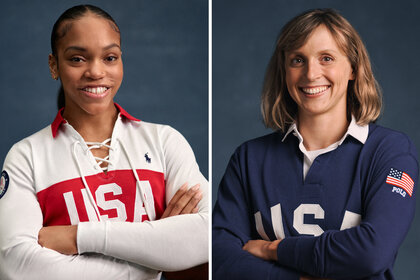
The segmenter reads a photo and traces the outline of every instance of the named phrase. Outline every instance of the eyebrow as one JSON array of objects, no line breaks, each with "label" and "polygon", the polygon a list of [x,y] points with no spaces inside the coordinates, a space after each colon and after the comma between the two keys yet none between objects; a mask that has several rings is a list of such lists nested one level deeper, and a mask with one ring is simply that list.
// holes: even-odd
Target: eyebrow
[{"label": "eyebrow", "polygon": [[[332,53],[337,53],[337,50],[329,49],[325,49],[323,50],[317,51],[318,54],[327,53],[331,52]],[[299,55],[303,55],[303,53],[299,51],[295,50],[286,52],[288,55],[292,54]]]},{"label": "eyebrow", "polygon": [[[70,46],[66,48],[64,52],[65,54],[67,51],[74,50],[84,52],[88,51],[86,50],[88,49],[78,46]],[[111,44],[102,48],[103,51],[105,51],[113,48],[116,47],[120,49],[121,49],[119,45],[115,43],[114,43],[112,44]]]}]

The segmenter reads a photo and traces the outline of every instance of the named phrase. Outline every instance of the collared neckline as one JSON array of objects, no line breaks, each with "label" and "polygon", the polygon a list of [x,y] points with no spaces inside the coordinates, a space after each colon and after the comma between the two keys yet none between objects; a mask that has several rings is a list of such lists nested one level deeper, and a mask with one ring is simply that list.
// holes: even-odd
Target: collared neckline
[{"label": "collared neckline", "polygon": [[[363,144],[365,143],[368,137],[369,130],[369,126],[367,125],[358,125],[353,115],[352,119],[344,136],[338,141],[338,145],[341,145],[344,141],[349,135],[351,136]],[[294,135],[298,138],[300,143],[303,142],[303,138],[299,132],[297,128],[297,125],[295,121],[289,128],[282,140],[283,143],[289,134],[293,132],[293,136]]]},{"label": "collared neckline", "polygon": [[[62,124],[67,123],[67,121],[63,118],[62,113],[64,109],[64,107],[58,111],[58,112],[52,124],[51,123],[51,127],[53,138],[54,138],[57,136],[58,132],[58,130]],[[134,117],[124,110],[119,104],[115,103],[114,104],[119,112],[119,117],[123,117],[129,120],[134,121],[140,121],[140,120]]]}]

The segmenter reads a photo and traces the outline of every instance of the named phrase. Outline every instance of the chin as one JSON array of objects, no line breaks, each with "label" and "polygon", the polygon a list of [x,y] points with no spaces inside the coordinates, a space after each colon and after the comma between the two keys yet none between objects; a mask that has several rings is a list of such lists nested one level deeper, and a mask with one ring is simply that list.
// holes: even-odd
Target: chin
[{"label": "chin", "polygon": [[83,106],[83,110],[88,114],[91,115],[95,115],[103,113],[109,111],[114,108],[114,104],[112,100],[111,102],[92,104],[88,104],[90,105]]}]

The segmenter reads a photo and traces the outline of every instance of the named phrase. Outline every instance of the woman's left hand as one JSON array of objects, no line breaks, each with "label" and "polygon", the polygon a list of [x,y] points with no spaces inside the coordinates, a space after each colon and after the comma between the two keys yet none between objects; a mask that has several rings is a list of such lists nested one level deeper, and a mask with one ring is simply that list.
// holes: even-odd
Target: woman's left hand
[{"label": "woman's left hand", "polygon": [[38,239],[38,243],[43,247],[51,249],[63,254],[70,255],[78,254],[77,247],[77,225],[72,225],[70,226],[50,226],[41,228],[39,232]]},{"label": "woman's left hand", "polygon": [[171,199],[163,214],[160,219],[162,219],[173,216],[184,214],[192,214],[198,212],[198,204],[202,198],[202,193],[200,189],[199,183],[188,189],[188,183],[184,183]]},{"label": "woman's left hand", "polygon": [[282,241],[280,240],[269,241],[261,240],[250,240],[243,246],[243,250],[247,251],[253,255],[268,261],[277,261],[277,250],[278,244]]}]

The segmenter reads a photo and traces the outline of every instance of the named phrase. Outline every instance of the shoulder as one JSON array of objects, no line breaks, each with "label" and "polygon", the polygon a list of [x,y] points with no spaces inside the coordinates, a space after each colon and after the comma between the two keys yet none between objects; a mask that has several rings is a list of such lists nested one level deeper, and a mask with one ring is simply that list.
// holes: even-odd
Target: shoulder
[{"label": "shoulder", "polygon": [[181,135],[179,132],[170,126],[169,125],[159,124],[143,121],[129,121],[131,122],[127,123],[128,127],[136,132],[139,132],[145,135],[149,135],[159,137],[166,137],[169,135],[177,134],[175,135]]},{"label": "shoulder", "polygon": [[250,170],[257,173],[269,166],[276,164],[279,159],[292,158],[296,153],[296,147],[297,147],[294,136],[288,137],[283,141],[284,134],[279,132],[275,132],[246,141],[237,148],[231,156],[229,163],[229,166],[234,166],[237,168],[243,169],[246,174]]},{"label": "shoulder", "polygon": [[29,172],[33,167],[34,152],[39,151],[42,146],[49,142],[52,138],[51,127],[49,126],[21,140],[13,145],[7,154],[3,165],[3,169],[8,171],[13,170],[20,170],[25,172]]},{"label": "shoulder", "polygon": [[388,128],[375,124],[370,124],[369,127],[369,131],[368,140],[373,141],[377,141],[381,139],[387,140],[387,141],[391,140],[400,142],[404,142],[408,143],[411,142],[408,136],[402,132],[398,131]]},{"label": "shoulder", "polygon": [[369,134],[365,146],[367,150],[382,151],[386,152],[389,155],[400,155],[407,154],[411,155],[417,159],[417,151],[414,144],[409,137],[405,134],[401,132],[374,124],[369,124]]},{"label": "shoulder", "polygon": [[382,174],[383,172],[387,172],[392,168],[406,172],[417,178],[418,168],[418,156],[415,146],[409,137],[404,133],[380,126],[372,123],[369,127],[369,135],[363,147],[360,155],[361,165],[363,172]]},{"label": "shoulder", "polygon": [[278,150],[286,146],[287,139],[284,143],[283,140],[284,134],[280,132],[274,132],[269,134],[249,140],[243,143],[235,150],[235,154],[242,155],[252,155],[263,154],[274,151],[274,150]]},{"label": "shoulder", "polygon": [[26,154],[30,152],[34,147],[40,147],[41,143],[43,145],[47,142],[52,140],[51,126],[47,126],[39,131],[15,143],[9,151],[7,156],[6,159],[11,155],[22,154]]},{"label": "shoulder", "polygon": [[140,138],[149,143],[153,143],[153,145],[162,149],[165,154],[169,153],[173,153],[175,154],[181,151],[188,151],[192,149],[189,144],[182,134],[174,128],[168,125],[152,123],[150,122],[140,121],[142,122],[131,122],[129,130],[131,130],[132,137],[136,138]]}]

